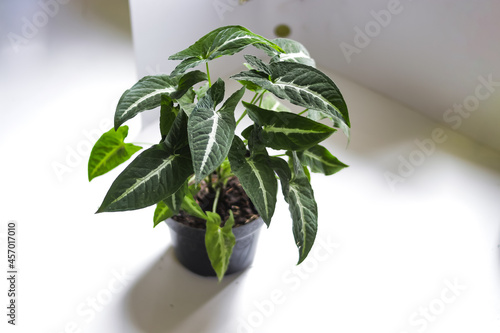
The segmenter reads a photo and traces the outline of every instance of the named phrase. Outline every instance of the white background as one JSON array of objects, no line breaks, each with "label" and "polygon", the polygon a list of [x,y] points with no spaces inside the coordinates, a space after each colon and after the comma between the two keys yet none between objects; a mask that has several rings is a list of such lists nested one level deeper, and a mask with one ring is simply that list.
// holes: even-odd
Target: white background
[{"label": "white background", "polygon": [[[333,72],[328,72],[343,92],[349,107],[353,126],[350,146],[339,132],[324,144],[350,167],[329,178],[314,174],[312,182],[320,212],[317,242],[306,262],[296,268],[297,253],[291,231],[291,223],[285,203],[280,199],[271,227],[262,231],[254,266],[242,273],[227,277],[219,285],[215,279],[195,276],[180,266],[174,257],[166,224],[152,229],[153,208],[126,213],[94,214],[118,170],[88,183],[86,169],[89,148],[97,134],[109,129],[117,99],[137,80],[126,2],[116,0],[107,2],[75,0],[65,5],[16,53],[4,35],[12,31],[19,34],[24,17],[30,17],[39,10],[36,4],[22,8],[1,3],[2,35],[0,69],[0,176],[0,239],[4,253],[7,220],[18,221],[19,269],[18,326],[9,326],[3,313],[1,325],[11,332],[121,332],[301,332],[474,332],[497,333],[500,328],[500,267],[499,236],[500,154],[444,127],[395,102],[354,83]],[[437,127],[445,130],[446,140],[425,156],[403,182],[391,186],[384,177],[388,171],[397,174],[402,161],[418,155],[415,140],[426,141]],[[141,128],[141,117],[129,122],[131,141],[158,141],[156,126]],[[1,305],[7,302],[5,279],[0,284]],[[421,313],[430,308],[427,320]],[[460,103],[472,90],[455,102]],[[0,266],[5,270],[6,258]]]}]

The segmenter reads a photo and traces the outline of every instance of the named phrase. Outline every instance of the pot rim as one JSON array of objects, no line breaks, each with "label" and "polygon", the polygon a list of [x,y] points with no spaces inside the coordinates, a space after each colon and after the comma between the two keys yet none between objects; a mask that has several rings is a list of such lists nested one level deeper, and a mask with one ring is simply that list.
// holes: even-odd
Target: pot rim
[{"label": "pot rim", "polygon": [[[242,239],[251,235],[256,231],[260,229],[264,223],[263,219],[259,216],[258,218],[247,223],[243,225],[239,225],[232,228],[234,234],[236,239]],[[172,218],[168,218],[164,221],[169,227],[171,229],[176,232],[188,231],[188,229],[190,233],[196,233],[200,235],[204,235],[206,230],[207,229],[196,228],[182,223],[174,220]]]}]

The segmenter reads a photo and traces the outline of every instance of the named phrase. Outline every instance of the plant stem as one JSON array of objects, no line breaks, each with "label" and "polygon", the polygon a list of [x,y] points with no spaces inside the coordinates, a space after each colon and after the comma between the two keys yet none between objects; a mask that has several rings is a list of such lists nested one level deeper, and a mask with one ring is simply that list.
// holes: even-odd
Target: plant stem
[{"label": "plant stem", "polygon": [[309,110],[308,108],[304,110],[297,114],[300,115],[301,115]]},{"label": "plant stem", "polygon": [[259,105],[257,106],[261,107],[261,102],[262,104],[264,93],[265,95],[266,91],[263,91],[258,98],[256,102],[259,101]]},{"label": "plant stem", "polygon": [[258,95],[258,92],[256,92],[250,103],[251,104],[253,104]]},{"label": "plant stem", "polygon": [[210,87],[212,86],[211,81],[210,75],[208,62],[206,62],[206,68],[208,80],[209,86]]},{"label": "plant stem", "polygon": [[218,186],[217,185],[216,194],[213,205],[213,210],[212,210],[215,214],[216,212],[216,210],[220,194],[221,190],[221,188],[222,187]]},{"label": "plant stem", "polygon": [[289,156],[286,154],[280,154],[276,155],[272,155],[272,157],[276,157]]}]

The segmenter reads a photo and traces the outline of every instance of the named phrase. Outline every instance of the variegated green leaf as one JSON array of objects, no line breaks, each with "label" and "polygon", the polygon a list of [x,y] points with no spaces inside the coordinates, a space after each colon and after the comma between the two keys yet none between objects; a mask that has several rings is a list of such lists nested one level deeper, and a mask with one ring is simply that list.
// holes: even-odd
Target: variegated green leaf
[{"label": "variegated green leaf", "polygon": [[246,60],[251,67],[251,68],[256,70],[268,74],[266,75],[271,75],[271,73],[268,65],[266,64],[260,59],[255,56],[251,55],[244,55],[245,60]]},{"label": "variegated green leaf", "polygon": [[95,144],[91,152],[88,163],[88,177],[89,181],[96,177],[104,174],[126,161],[135,153],[143,148],[130,143],[125,143],[124,140],[128,134],[128,126],[123,126],[116,130],[112,129],[101,136]]},{"label": "variegated green leaf", "polygon": [[263,109],[249,103],[243,102],[251,119],[260,126],[262,126],[262,130],[259,137],[263,144],[274,149],[295,150],[302,150],[313,146],[330,136],[336,130],[330,127],[290,112],[277,112]]},{"label": "variegated green leaf", "polygon": [[236,242],[232,229],[234,222],[234,217],[232,211],[230,211],[230,216],[223,227],[220,226],[221,222],[221,218],[217,213],[207,212],[208,219],[206,224],[205,243],[209,259],[214,270],[215,271],[219,281],[221,281],[229,265],[230,258],[232,254],[233,248]]},{"label": "variegated green leaf", "polygon": [[192,85],[207,79],[206,74],[199,71],[193,71],[181,76],[171,76],[165,75],[147,76],[138,81],[133,87],[124,92],[119,101],[115,113],[114,121],[116,129],[126,121],[132,118],[142,111],[149,110],[160,106],[161,102],[161,95],[168,95],[175,99],[184,95]]},{"label": "variegated green leaf", "polygon": [[168,151],[164,144],[157,144],[146,150],[134,159],[120,175],[116,179],[111,186],[102,203],[97,212],[98,213],[103,212],[122,211],[140,209],[155,204],[176,192],[193,172],[190,154],[188,149],[173,154]]},{"label": "variegated green leaf", "polygon": [[232,171],[238,178],[243,188],[251,200],[261,217],[268,226],[274,213],[276,203],[277,187],[277,183],[273,170],[270,166],[269,157],[265,152],[257,152],[247,157],[246,147],[239,137],[235,136],[228,156]]},{"label": "variegated green leaf", "polygon": [[312,188],[303,170],[303,168],[296,156],[292,156],[292,160],[294,171],[292,175],[286,162],[279,158],[272,158],[272,166],[279,175],[284,197],[289,206],[290,211],[293,223],[293,231],[295,242],[299,251],[299,264],[306,258],[314,243],[317,231],[317,206]]},{"label": "variegated green leaf", "polygon": [[269,67],[271,74],[270,78],[264,73],[253,70],[242,72],[231,77],[242,82],[251,82],[269,91],[279,98],[288,100],[293,104],[306,108],[321,111],[331,118],[335,127],[342,129],[348,137],[350,124],[347,107],[343,97],[336,85],[330,78],[320,71],[309,66],[300,63],[284,62],[270,63]]},{"label": "variegated green leaf", "polygon": [[283,50],[272,42],[261,36],[253,33],[247,29],[241,26],[226,26],[214,30],[204,36],[188,48],[169,57],[172,60],[183,60],[175,69],[173,73],[182,73],[188,69],[199,65],[224,55],[231,55],[239,52],[249,45],[253,45],[266,50],[266,52],[271,52],[275,55]]},{"label": "variegated green leaf", "polygon": [[287,162],[281,158],[273,156],[272,156],[268,159],[270,159],[270,163],[273,169],[279,177],[283,192],[284,193],[285,193],[285,189],[288,189],[290,180],[291,180],[292,176],[292,174],[289,166]]},{"label": "variegated green leaf", "polygon": [[224,89],[224,82],[219,79],[207,92],[205,96],[199,102],[191,114],[188,122],[189,144],[191,151],[196,182],[200,182],[205,177],[212,172],[224,161],[230,148],[235,128],[234,109],[244,93],[244,88],[238,91],[228,98],[225,103],[219,111],[215,110],[216,105],[223,99]]},{"label": "variegated green leaf", "polygon": [[293,62],[299,63],[310,66],[315,67],[315,61],[311,58],[309,53],[307,49],[300,43],[294,40],[289,39],[285,38],[278,38],[273,40],[273,42],[281,47],[284,51],[284,53],[280,53],[275,56],[271,59],[271,62],[276,62],[280,61]]},{"label": "variegated green leaf", "polygon": [[314,243],[317,231],[317,205],[315,201],[313,191],[311,186],[305,175],[290,182],[290,185],[286,197],[288,198],[289,208],[293,222],[293,232],[296,244],[299,251],[299,256],[298,265],[306,258]]},{"label": "variegated green leaf", "polygon": [[331,175],[349,166],[341,162],[334,156],[324,147],[320,145],[317,145],[302,151],[297,152],[297,156],[298,156],[302,164],[308,165],[311,169],[312,172],[318,173],[322,173],[326,175]]}]

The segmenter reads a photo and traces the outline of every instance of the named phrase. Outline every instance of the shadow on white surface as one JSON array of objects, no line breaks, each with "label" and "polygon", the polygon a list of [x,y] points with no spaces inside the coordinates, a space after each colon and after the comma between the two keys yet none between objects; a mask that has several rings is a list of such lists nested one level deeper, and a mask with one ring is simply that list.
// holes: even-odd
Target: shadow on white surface
[{"label": "shadow on white surface", "polygon": [[[130,319],[132,325],[137,327],[138,331],[149,333],[174,332],[176,328],[180,329],[184,326],[191,326],[195,323],[186,322],[197,320],[201,322],[196,324],[200,331],[205,327],[211,326],[210,320],[215,320],[214,316],[193,317],[195,313],[218,294],[233,283],[242,273],[237,273],[225,277],[222,282],[218,283],[215,277],[205,277],[199,276],[187,270],[176,259],[173,248],[169,247],[165,252],[137,281],[129,291],[124,300],[125,316]],[[231,303],[237,293],[225,293],[232,296],[222,298],[222,302]],[[231,307],[231,304],[226,304],[222,307]]]}]

